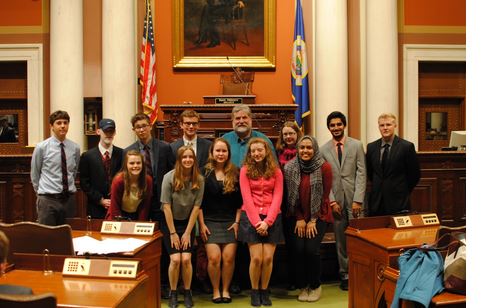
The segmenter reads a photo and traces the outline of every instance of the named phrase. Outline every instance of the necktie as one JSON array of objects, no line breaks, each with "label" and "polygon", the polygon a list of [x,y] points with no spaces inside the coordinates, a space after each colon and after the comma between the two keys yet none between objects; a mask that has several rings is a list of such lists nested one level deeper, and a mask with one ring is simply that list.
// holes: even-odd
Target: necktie
[{"label": "necktie", "polygon": [[389,149],[390,145],[389,144],[385,144],[384,147],[384,151],[382,155],[382,159],[381,164],[382,170],[385,171],[387,167],[389,154]]},{"label": "necktie", "polygon": [[104,156],[104,157],[103,161],[106,174],[109,184],[111,181],[111,159],[108,151],[105,151]]},{"label": "necktie", "polygon": [[147,174],[153,177],[152,164],[149,149],[148,145],[145,145],[144,148],[145,163],[146,167]]},{"label": "necktie", "polygon": [[67,194],[68,192],[68,178],[67,165],[66,156],[63,143],[60,143],[61,153],[61,160],[62,180],[62,185],[63,189],[62,193]]},{"label": "necktie", "polygon": [[337,151],[339,163],[341,166],[342,160],[342,149],[341,147],[342,143],[338,142],[337,145]]}]

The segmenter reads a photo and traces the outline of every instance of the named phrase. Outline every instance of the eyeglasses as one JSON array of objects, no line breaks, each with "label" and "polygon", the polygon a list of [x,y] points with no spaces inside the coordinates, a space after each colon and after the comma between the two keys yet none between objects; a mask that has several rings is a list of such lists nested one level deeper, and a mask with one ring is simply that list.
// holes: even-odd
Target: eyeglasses
[{"label": "eyeglasses", "polygon": [[144,124],[146,125],[136,126],[133,128],[138,131],[143,130],[144,130],[151,125],[148,124]]},{"label": "eyeglasses", "polygon": [[198,126],[199,122],[184,122],[182,123],[186,126]]}]

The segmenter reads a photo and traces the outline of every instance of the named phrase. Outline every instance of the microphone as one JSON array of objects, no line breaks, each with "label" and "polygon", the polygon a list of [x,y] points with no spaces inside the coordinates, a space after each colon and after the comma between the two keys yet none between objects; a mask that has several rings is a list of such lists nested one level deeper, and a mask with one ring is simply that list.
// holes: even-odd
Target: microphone
[{"label": "microphone", "polygon": [[229,57],[230,56],[226,56],[227,61],[230,65],[236,76],[238,81],[241,83],[244,83],[244,81],[240,73],[240,68],[233,67],[235,66],[230,62]]}]

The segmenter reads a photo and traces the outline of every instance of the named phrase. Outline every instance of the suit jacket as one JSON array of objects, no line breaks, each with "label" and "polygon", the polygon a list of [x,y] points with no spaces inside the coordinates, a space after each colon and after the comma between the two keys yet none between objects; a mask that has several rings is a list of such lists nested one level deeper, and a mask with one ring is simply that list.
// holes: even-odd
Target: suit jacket
[{"label": "suit jacket", "polygon": [[390,150],[388,163],[385,174],[382,170],[380,158],[382,140],[380,139],[368,144],[366,156],[367,162],[367,175],[372,184],[372,189],[368,199],[368,207],[371,216],[380,215],[390,215],[406,211],[410,211],[410,194],[420,179],[420,168],[414,144],[395,135],[391,149]]},{"label": "suit jacket", "polygon": [[[110,199],[110,191],[111,183],[106,176],[105,169],[101,153],[97,146],[82,154],[79,165],[80,179],[80,184],[81,188],[85,193],[87,197],[87,214],[94,218],[103,219],[107,213],[107,209],[100,205],[101,198]],[[111,158],[111,180],[122,167],[123,149],[113,145],[113,150]]]},{"label": "suit jacket", "polygon": [[[211,146],[212,142],[209,140],[202,138],[197,137],[197,141],[196,156],[199,168],[203,168],[207,162],[208,157],[209,153],[209,147]],[[180,147],[184,145],[184,141],[182,136],[181,138],[179,138],[174,142],[170,144],[172,149],[174,160],[172,164],[173,167],[175,165],[177,152]]]},{"label": "suit jacket", "polygon": [[333,177],[331,193],[329,197],[331,202],[334,201],[338,202],[340,206],[346,208],[349,218],[352,218],[352,202],[364,203],[367,176],[366,175],[365,155],[362,143],[357,139],[346,137],[343,147],[342,160],[340,165],[334,143],[331,139],[321,147],[320,151],[324,157],[332,167],[332,175]]},{"label": "suit jacket", "polygon": [[[151,217],[153,220],[157,220],[164,216],[160,209],[161,202],[160,196],[164,175],[174,167],[171,163],[173,155],[170,144],[155,138],[152,138],[152,151],[153,160],[152,164],[153,176],[153,192],[151,206]],[[130,150],[135,150],[140,151],[140,141],[136,141],[125,149],[123,155],[124,155]],[[156,213],[159,211],[161,213]],[[154,215],[158,215],[157,217]]]}]

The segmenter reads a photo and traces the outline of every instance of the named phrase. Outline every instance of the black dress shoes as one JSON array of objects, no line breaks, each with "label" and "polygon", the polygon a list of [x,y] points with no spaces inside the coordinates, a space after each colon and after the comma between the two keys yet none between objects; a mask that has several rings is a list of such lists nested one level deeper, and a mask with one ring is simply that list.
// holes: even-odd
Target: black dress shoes
[{"label": "black dress shoes", "polygon": [[232,302],[232,298],[230,297],[223,297],[221,298],[223,303],[230,303]]},{"label": "black dress shoes", "polygon": [[239,285],[235,283],[233,283],[231,284],[229,289],[230,293],[236,294],[240,294],[241,293],[241,289]]},{"label": "black dress shoes", "polygon": [[170,291],[169,297],[169,301],[168,306],[170,308],[177,308],[178,306],[178,299],[177,292],[176,290],[174,291]]},{"label": "black dress shoes", "polygon": [[216,304],[220,304],[223,303],[223,299],[225,298],[222,297],[217,297],[219,298],[214,298],[213,297],[212,302]]},{"label": "black dress shoes", "polygon": [[340,282],[340,286],[339,284],[340,289],[344,291],[348,291],[348,279],[342,279]]}]

